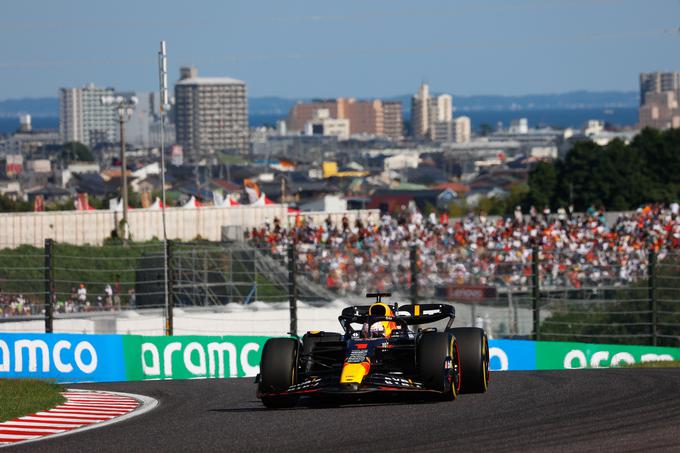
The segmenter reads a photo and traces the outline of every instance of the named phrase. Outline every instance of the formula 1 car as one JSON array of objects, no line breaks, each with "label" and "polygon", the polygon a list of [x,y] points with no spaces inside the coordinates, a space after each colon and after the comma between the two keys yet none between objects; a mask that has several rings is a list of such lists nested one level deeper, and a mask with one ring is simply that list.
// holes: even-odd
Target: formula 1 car
[{"label": "formula 1 car", "polygon": [[[451,328],[455,317],[455,307],[445,304],[389,305],[381,301],[390,293],[371,293],[366,296],[377,300],[372,305],[346,307],[338,318],[345,333],[315,331],[306,333],[302,338],[272,338],[265,343],[260,364],[260,374],[256,377],[257,395],[268,408],[293,407],[301,396],[362,396],[369,393],[382,392],[396,393],[417,392],[443,400],[454,400],[462,393],[484,393],[489,387],[489,353],[487,337],[482,328]],[[432,327],[424,328],[420,326],[448,319],[442,331]]]}]

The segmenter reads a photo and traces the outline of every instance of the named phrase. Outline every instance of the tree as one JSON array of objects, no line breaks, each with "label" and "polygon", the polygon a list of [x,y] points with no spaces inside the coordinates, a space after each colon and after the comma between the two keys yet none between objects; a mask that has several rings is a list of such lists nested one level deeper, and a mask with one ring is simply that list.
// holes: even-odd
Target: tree
[{"label": "tree", "polygon": [[555,192],[557,184],[557,172],[554,164],[547,162],[540,162],[536,167],[529,175],[529,190],[526,199],[526,204],[530,206],[532,205],[540,209],[551,205],[551,201],[555,196]]},{"label": "tree", "polygon": [[602,147],[591,141],[583,141],[575,144],[563,161],[557,163],[557,184],[554,202],[554,206],[565,206],[573,203],[577,211],[582,211],[594,205],[603,205],[606,201],[610,191],[608,183],[607,173],[612,172]]},{"label": "tree", "polygon": [[74,141],[68,142],[63,144],[61,155],[61,159],[67,162],[84,161],[91,162],[95,160],[93,155],[89,148],[85,145],[79,142]]},{"label": "tree", "polygon": [[478,128],[479,134],[482,136],[486,136],[490,135],[493,131],[493,127],[490,124],[486,123],[482,123]]},{"label": "tree", "polygon": [[610,196],[606,203],[606,208],[616,211],[626,210],[635,208],[648,201],[645,194],[649,192],[650,188],[650,180],[644,172],[645,163],[639,152],[631,147],[625,145],[621,140],[614,140],[605,147],[605,152],[609,155],[609,159],[613,164],[613,172],[610,176],[611,180],[611,191]]},{"label": "tree", "polygon": [[646,128],[628,145],[619,140],[613,140],[604,147],[588,141],[577,142],[563,160],[551,164],[542,162],[530,173],[529,180],[530,191],[525,203],[541,207],[548,205],[554,208],[573,204],[577,211],[583,211],[592,206],[601,207],[611,210],[623,210],[634,209],[645,203],[656,202],[668,202],[680,200],[680,130],[672,129],[662,132]]}]

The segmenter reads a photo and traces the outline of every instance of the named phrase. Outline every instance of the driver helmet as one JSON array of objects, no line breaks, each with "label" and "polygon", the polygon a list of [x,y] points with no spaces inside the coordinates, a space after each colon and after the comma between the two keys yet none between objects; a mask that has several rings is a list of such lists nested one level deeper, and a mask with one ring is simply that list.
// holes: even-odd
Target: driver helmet
[{"label": "driver helmet", "polygon": [[[376,337],[381,337],[390,338],[393,332],[397,327],[394,321],[385,321],[375,321],[370,327],[371,336]],[[368,313],[371,316],[394,316],[394,312],[392,310],[387,304],[380,302],[370,305]]]}]

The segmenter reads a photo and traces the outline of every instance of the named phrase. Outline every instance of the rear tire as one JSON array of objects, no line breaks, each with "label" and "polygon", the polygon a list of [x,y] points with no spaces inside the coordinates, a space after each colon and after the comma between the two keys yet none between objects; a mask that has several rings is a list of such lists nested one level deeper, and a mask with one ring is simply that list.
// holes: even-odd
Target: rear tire
[{"label": "rear tire", "polygon": [[[288,388],[296,383],[297,375],[299,348],[299,342],[291,338],[274,338],[269,340],[264,344],[260,366],[260,378],[259,391],[262,393],[276,393],[285,392]],[[261,398],[264,405],[269,408],[283,408],[292,407],[297,403],[298,397],[294,395],[277,395],[273,396],[264,396]]]},{"label": "rear tire", "polygon": [[461,373],[461,394],[474,393],[483,393],[487,391],[489,383],[489,352],[487,336],[483,329],[474,327],[462,327],[449,330],[456,338],[460,347]]},{"label": "rear tire", "polygon": [[426,332],[419,339],[417,350],[418,369],[421,381],[427,389],[436,391],[441,393],[441,399],[449,401],[457,399],[460,383],[459,348],[456,340],[451,334],[443,332]]}]

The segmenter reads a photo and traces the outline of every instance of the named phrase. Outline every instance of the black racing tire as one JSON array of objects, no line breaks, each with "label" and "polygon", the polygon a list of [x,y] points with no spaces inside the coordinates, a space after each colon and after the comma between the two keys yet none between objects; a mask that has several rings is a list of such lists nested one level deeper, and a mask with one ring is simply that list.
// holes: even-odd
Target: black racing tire
[{"label": "black racing tire", "polygon": [[427,389],[439,392],[442,400],[452,401],[458,397],[460,384],[459,347],[454,336],[446,332],[425,332],[420,336],[417,347],[417,363],[420,379]]},{"label": "black racing tire", "polygon": [[474,327],[451,328],[450,332],[456,337],[460,348],[461,370],[461,394],[478,393],[485,393],[488,389],[490,377],[489,372],[489,352],[487,336],[483,329]]},{"label": "black racing tire", "polygon": [[[261,393],[274,393],[285,392],[288,388],[296,383],[298,366],[299,346],[298,340],[290,338],[271,338],[264,344],[260,365],[260,378],[259,389]],[[294,395],[277,395],[275,396],[262,396],[262,402],[268,408],[284,408],[293,407],[297,403],[298,397]]]}]

